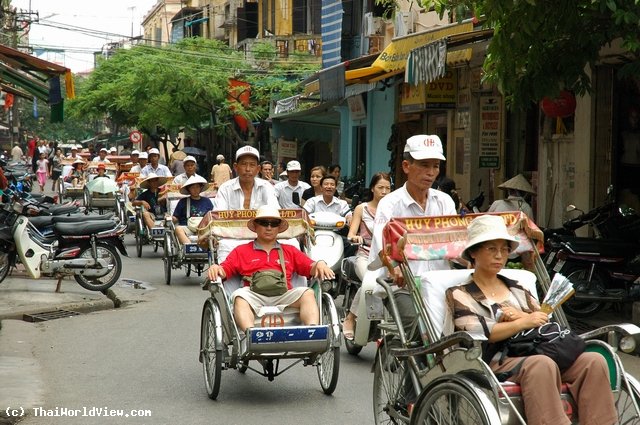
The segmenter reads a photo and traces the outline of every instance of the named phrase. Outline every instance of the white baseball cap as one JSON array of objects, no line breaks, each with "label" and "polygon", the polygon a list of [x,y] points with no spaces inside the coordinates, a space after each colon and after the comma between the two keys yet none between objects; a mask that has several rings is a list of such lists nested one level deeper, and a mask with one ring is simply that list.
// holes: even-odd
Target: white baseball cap
[{"label": "white baseball cap", "polygon": [[155,154],[160,155],[160,153],[158,149],[156,148],[152,148],[148,151],[148,155],[150,155]]},{"label": "white baseball cap", "polygon": [[71,150],[78,150],[78,146],[75,145],[71,147]]},{"label": "white baseball cap", "polygon": [[133,150],[130,155],[132,156],[135,155],[140,155],[140,152],[137,150]]},{"label": "white baseball cap", "polygon": [[191,161],[195,163],[197,163],[196,159],[195,158],[195,157],[188,155],[190,156],[186,156],[183,160],[183,164],[189,161]]},{"label": "white baseball cap", "polygon": [[237,161],[239,157],[246,155],[250,155],[255,157],[258,161],[260,160],[260,156],[259,152],[256,148],[247,145],[240,148],[236,151],[235,159]]},{"label": "white baseball cap", "polygon": [[287,163],[286,170],[289,171],[301,171],[301,166],[300,162],[296,161],[297,160],[292,160]]},{"label": "white baseball cap", "polygon": [[103,146],[100,150],[100,152],[105,151],[103,152],[108,152],[108,150],[104,147]]},{"label": "white baseball cap", "polygon": [[146,152],[143,152],[139,153],[139,159],[148,159],[148,153]]},{"label": "white baseball cap", "polygon": [[410,153],[411,157],[417,160],[430,159],[446,160],[443,154],[442,142],[437,135],[415,135],[407,139],[404,149],[404,152]]},{"label": "white baseball cap", "polygon": [[217,160],[223,160],[225,159],[224,155],[220,154],[219,153],[216,157]]},{"label": "white baseball cap", "polygon": [[111,147],[109,151],[112,152],[117,152],[117,148],[115,147]]}]

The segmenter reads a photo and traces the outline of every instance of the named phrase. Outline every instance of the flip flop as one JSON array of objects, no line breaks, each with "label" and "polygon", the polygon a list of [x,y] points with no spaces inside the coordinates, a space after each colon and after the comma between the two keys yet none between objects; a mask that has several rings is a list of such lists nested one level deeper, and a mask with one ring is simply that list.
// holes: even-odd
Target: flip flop
[{"label": "flip flop", "polygon": [[346,339],[352,341],[354,340],[354,331],[352,330],[344,330],[343,328],[343,334],[345,338]]}]

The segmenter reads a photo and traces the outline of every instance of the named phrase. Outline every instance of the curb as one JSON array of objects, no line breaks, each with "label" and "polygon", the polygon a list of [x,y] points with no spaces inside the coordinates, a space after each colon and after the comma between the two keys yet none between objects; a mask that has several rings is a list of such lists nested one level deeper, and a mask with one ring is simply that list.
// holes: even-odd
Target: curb
[{"label": "curb", "polygon": [[40,313],[48,311],[67,310],[83,313],[105,310],[114,309],[115,305],[112,299],[105,297],[104,299],[92,300],[77,302],[72,302],[60,304],[53,306],[31,307],[26,307],[22,309],[18,309],[5,313],[0,313],[0,321],[5,320],[23,320],[24,314],[31,314]]}]

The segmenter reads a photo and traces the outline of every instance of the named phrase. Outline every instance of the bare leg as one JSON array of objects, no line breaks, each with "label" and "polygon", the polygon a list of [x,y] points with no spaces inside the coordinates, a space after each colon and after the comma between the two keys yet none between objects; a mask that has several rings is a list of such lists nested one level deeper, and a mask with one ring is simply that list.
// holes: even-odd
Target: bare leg
[{"label": "bare leg", "polygon": [[307,290],[298,300],[291,305],[290,307],[299,308],[300,312],[300,318],[302,322],[306,325],[317,325],[319,322],[319,312],[313,290]]},{"label": "bare leg", "polygon": [[150,212],[144,211],[143,214],[143,219],[148,229],[150,229],[154,227],[155,221]]},{"label": "bare leg", "polygon": [[175,229],[175,233],[179,241],[182,245],[185,245],[190,243],[190,239],[189,238],[186,234],[183,226],[177,226]]},{"label": "bare leg", "polygon": [[236,296],[234,302],[234,314],[235,320],[239,328],[244,331],[254,326],[255,317],[251,307],[248,302],[239,296]]}]

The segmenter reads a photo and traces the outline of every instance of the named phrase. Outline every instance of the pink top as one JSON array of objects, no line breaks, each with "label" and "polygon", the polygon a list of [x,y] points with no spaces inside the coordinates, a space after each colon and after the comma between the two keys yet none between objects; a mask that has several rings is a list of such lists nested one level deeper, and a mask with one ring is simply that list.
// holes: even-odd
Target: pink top
[{"label": "pink top", "polygon": [[47,173],[48,169],[48,165],[49,161],[46,159],[40,159],[38,160],[37,161],[37,167],[38,165],[37,172],[40,173]]}]

